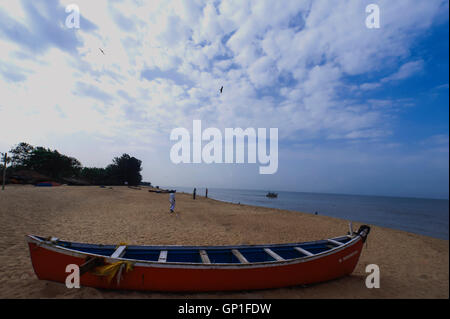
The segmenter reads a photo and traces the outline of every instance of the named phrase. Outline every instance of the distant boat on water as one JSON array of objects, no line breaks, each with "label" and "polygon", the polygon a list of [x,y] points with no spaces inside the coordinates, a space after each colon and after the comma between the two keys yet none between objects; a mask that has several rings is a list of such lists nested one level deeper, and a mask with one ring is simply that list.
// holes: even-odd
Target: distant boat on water
[{"label": "distant boat on water", "polygon": [[266,195],[266,197],[271,198],[277,198],[278,196],[278,194],[273,192],[268,192]]}]

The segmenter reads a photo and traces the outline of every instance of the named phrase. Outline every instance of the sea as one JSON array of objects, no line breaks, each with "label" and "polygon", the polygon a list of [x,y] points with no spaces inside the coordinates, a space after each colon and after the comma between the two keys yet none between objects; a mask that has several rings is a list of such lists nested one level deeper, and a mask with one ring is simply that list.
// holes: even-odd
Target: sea
[{"label": "sea", "polygon": [[[221,201],[296,211],[327,216],[400,230],[441,239],[449,240],[449,200],[441,199],[410,198],[379,196],[332,194],[278,191],[278,198],[266,198],[267,191],[259,190],[251,190],[208,188],[208,197]],[[192,193],[194,187],[179,187],[169,186],[164,189],[175,189],[179,192]],[[205,196],[205,188],[197,188],[197,196]]]}]

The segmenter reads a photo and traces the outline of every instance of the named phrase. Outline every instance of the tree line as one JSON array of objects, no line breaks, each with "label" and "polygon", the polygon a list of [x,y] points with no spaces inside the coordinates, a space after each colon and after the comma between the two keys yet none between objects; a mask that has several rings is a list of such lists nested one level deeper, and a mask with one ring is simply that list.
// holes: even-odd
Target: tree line
[{"label": "tree line", "polygon": [[141,169],[142,161],[127,154],[113,158],[112,163],[104,168],[90,167],[83,167],[80,161],[73,157],[69,157],[54,150],[40,146],[36,147],[26,143],[22,142],[10,150],[8,155],[9,159],[8,170],[12,173],[22,170],[30,170],[45,175],[56,181],[63,181],[68,178],[76,178],[81,179],[93,185],[138,185],[142,182]]}]

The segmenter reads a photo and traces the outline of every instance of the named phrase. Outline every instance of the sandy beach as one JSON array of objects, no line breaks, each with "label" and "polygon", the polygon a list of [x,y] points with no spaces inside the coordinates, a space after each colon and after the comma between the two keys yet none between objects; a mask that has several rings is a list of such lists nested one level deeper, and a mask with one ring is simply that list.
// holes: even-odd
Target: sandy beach
[{"label": "sandy beach", "polygon": [[[33,271],[25,238],[27,234],[54,236],[65,240],[91,243],[114,244],[121,242],[139,245],[217,245],[283,243],[316,240],[345,234],[348,229],[348,221],[328,217],[281,210],[226,203],[198,196],[195,202],[190,194],[177,194],[176,215],[169,215],[169,194],[148,193],[146,186],[139,190],[126,187],[101,188],[97,186],[83,187],[63,186],[59,187],[7,186],[0,196],[0,298],[449,298],[449,240],[441,240],[396,230],[373,226],[355,271],[349,276],[328,282],[309,286],[256,291],[179,294],[171,293],[120,291],[107,291],[84,287],[80,289],[68,289],[62,284],[38,280]],[[381,285],[380,289],[369,289],[365,287],[366,269],[367,264],[376,264],[380,267]],[[353,222],[354,229],[361,224]]]}]

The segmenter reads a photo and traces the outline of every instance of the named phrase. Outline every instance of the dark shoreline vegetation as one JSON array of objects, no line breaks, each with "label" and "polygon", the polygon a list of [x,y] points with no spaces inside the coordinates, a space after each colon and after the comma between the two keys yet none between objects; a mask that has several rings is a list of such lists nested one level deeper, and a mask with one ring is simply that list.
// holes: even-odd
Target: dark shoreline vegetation
[{"label": "dark shoreline vegetation", "polygon": [[[142,161],[127,154],[113,158],[112,163],[104,168],[90,167],[83,167],[80,161],[73,157],[69,157],[54,150],[40,146],[35,146],[22,142],[11,149],[8,153],[6,176],[6,183],[25,184],[35,184],[40,182],[49,181],[72,185],[127,185],[136,186],[142,183],[141,169]],[[0,165],[1,170],[3,170],[3,161]]]}]

